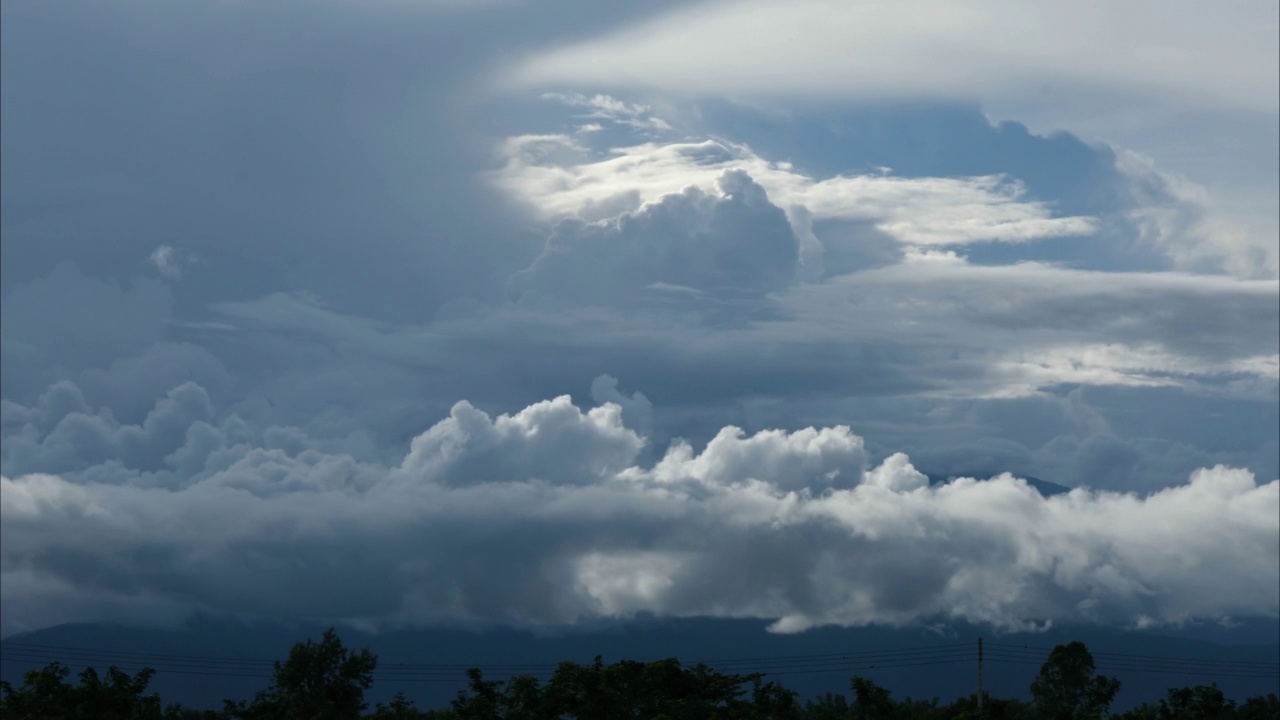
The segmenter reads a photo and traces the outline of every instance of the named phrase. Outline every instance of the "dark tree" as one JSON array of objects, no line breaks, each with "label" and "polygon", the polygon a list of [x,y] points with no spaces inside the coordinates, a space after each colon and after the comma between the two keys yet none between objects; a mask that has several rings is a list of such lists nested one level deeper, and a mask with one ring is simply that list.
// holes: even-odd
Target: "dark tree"
[{"label": "dark tree", "polygon": [[850,717],[851,709],[847,699],[844,695],[831,693],[828,692],[818,697],[807,700],[804,706],[804,717],[808,720],[845,720]]},{"label": "dark tree", "polygon": [[308,640],[294,645],[286,662],[274,662],[274,677],[271,685],[248,704],[227,701],[226,713],[232,717],[259,720],[348,720],[359,717],[365,708],[364,693],[373,683],[373,674],[378,659],[366,648],[357,652],[346,649],[333,628],[328,628],[319,642]]},{"label": "dark tree", "polygon": [[1094,659],[1082,642],[1075,641],[1054,648],[1030,688],[1038,716],[1047,720],[1091,720],[1104,717],[1121,684],[1118,680],[1096,674]]},{"label": "dark tree", "polygon": [[1280,720],[1280,697],[1273,693],[1265,696],[1257,696],[1246,699],[1237,709],[1236,717],[1240,720]]},{"label": "dark tree", "polygon": [[504,683],[485,680],[479,670],[468,671],[469,685],[451,704],[452,715],[460,720],[730,720],[801,720],[804,716],[795,693],[758,675],[725,674],[702,664],[686,667],[674,658],[650,662],[624,661],[608,665],[598,658],[589,666],[568,662],[561,663],[545,686],[532,677],[517,676]]},{"label": "dark tree", "polygon": [[758,677],[752,679],[751,690],[751,705],[746,716],[758,720],[799,720],[805,717],[796,692],[788,689],[774,682],[764,682]]},{"label": "dark tree", "polygon": [[1227,699],[1215,683],[1209,686],[1198,686],[1190,688],[1169,689],[1166,699],[1161,704],[1168,717],[1190,720],[1214,720],[1235,716],[1235,703]]},{"label": "dark tree", "polygon": [[0,715],[6,718],[28,718],[69,716],[74,706],[73,686],[65,681],[70,675],[70,669],[55,661],[40,670],[26,671],[21,687],[15,689],[8,681],[0,681]]},{"label": "dark tree", "polygon": [[460,720],[502,720],[503,716],[502,710],[504,703],[503,682],[484,680],[481,670],[472,668],[467,671],[468,689],[460,692],[452,704],[453,713]]},{"label": "dark tree", "polygon": [[407,699],[402,692],[398,692],[388,703],[378,703],[372,713],[366,716],[364,720],[447,720],[455,717],[451,712],[435,710],[425,712],[418,709],[413,702]]},{"label": "dark tree", "polygon": [[1145,703],[1115,717],[1119,720],[1280,720],[1280,700],[1274,694],[1249,698],[1239,705],[1227,698],[1215,684],[1169,689],[1166,698],[1157,703]]},{"label": "dark tree", "polygon": [[0,717],[16,720],[56,719],[63,720],[164,720],[182,718],[181,710],[176,706],[163,710],[159,695],[145,693],[154,672],[151,668],[145,668],[131,675],[115,667],[109,667],[104,680],[93,667],[80,672],[78,685],[69,683],[70,669],[56,662],[40,670],[32,670],[25,673],[23,684],[17,688],[0,680]]},{"label": "dark tree", "polygon": [[529,676],[517,676],[510,679],[507,684],[504,701],[505,711],[505,720],[540,720],[545,717],[549,717],[546,710],[546,704],[541,686],[536,678]]},{"label": "dark tree", "polygon": [[851,678],[850,684],[854,694],[854,710],[853,717],[859,720],[890,720],[894,715],[894,705],[890,691],[880,686],[871,680],[857,675]]}]

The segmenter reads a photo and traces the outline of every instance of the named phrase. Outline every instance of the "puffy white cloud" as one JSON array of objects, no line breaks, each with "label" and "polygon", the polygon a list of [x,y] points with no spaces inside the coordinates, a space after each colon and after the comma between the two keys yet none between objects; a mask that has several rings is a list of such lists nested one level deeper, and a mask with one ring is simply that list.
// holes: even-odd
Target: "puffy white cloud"
[{"label": "puffy white cloud", "polygon": [[866,462],[862,441],[845,426],[819,429],[809,428],[791,433],[778,430],[766,430],[749,437],[738,427],[725,427],[709,442],[702,453],[696,453],[690,444],[677,441],[653,470],[652,478],[663,483],[692,480],[713,486],[729,486],[741,483],[762,482],[787,491],[849,485],[858,481]]},{"label": "puffy white cloud", "polygon": [[[677,441],[652,465],[640,460],[644,439],[622,423],[622,408],[608,403],[585,411],[562,396],[495,419],[464,403],[416,439],[400,464],[391,467],[309,449],[292,451],[236,442],[203,421],[191,422],[183,450],[205,462],[172,462],[186,478],[163,488],[130,465],[109,479],[72,481],[49,473],[5,474],[1,482],[0,566],[5,630],[66,617],[111,616],[129,597],[173,614],[175,608],[374,622],[472,621],[552,625],[640,613],[764,618],[784,633],[822,624],[906,623],[952,617],[1010,628],[1058,620],[1131,624],[1280,613],[1279,481],[1259,484],[1250,472],[1220,466],[1194,472],[1188,481],[1145,496],[1082,489],[1048,499],[1012,475],[931,486],[902,453],[869,468],[862,439],[843,426],[747,434],[727,427],[701,450]],[[68,387],[47,394],[43,413],[56,404],[78,407]],[[159,403],[152,416],[173,416],[187,389]],[[85,607],[86,594],[99,594],[104,602]]]},{"label": "puffy white cloud", "polygon": [[552,483],[588,484],[601,477],[619,472],[630,464],[643,446],[643,439],[622,425],[622,407],[607,403],[582,414],[567,395],[552,400],[536,404],[513,416],[503,415],[493,419],[464,401],[454,405],[449,417],[414,439],[400,469],[410,475],[452,485],[469,485],[491,482],[539,480]]}]

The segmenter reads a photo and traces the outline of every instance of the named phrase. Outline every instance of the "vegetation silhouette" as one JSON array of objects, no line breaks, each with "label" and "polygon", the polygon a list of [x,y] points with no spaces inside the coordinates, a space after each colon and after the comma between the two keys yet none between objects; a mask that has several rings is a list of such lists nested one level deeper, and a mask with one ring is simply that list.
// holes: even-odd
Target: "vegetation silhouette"
[{"label": "vegetation silhouette", "polygon": [[1082,642],[1075,641],[1054,648],[1030,688],[1035,707],[1045,720],[1091,720],[1103,718],[1121,686],[1120,680],[1096,674],[1094,659]]},{"label": "vegetation silhouette", "polygon": [[297,642],[283,662],[274,662],[271,683],[248,701],[226,701],[222,710],[198,710],[163,704],[158,695],[145,692],[155,672],[147,667],[132,675],[111,666],[103,678],[92,668],[84,670],[73,684],[70,669],[58,662],[27,672],[19,688],[0,680],[0,718],[7,720],[453,720],[967,720],[1269,720],[1280,720],[1280,699],[1274,694],[1252,697],[1237,705],[1214,684],[1169,689],[1166,698],[1113,715],[1108,712],[1121,681],[1097,673],[1093,657],[1082,642],[1055,646],[1030,686],[1030,701],[971,696],[944,703],[935,698],[895,700],[888,689],[856,674],[848,682],[852,696],[830,693],[801,702],[796,693],[758,673],[727,673],[701,663],[688,666],[673,658],[651,662],[625,660],[606,665],[599,656],[590,665],[562,661],[545,683],[530,675],[518,675],[503,681],[486,679],[479,668],[466,671],[466,686],[446,708],[420,709],[401,693],[369,710],[364,695],[373,684],[378,658],[366,648],[357,651],[346,648],[332,627],[320,639]]},{"label": "vegetation silhouette", "polygon": [[365,709],[364,694],[372,685],[378,658],[366,648],[354,653],[344,647],[334,628],[330,627],[323,634],[319,643],[308,640],[295,644],[285,662],[274,662],[274,677],[269,687],[259,692],[250,703],[226,701],[222,717],[238,720],[332,720],[359,718]]}]

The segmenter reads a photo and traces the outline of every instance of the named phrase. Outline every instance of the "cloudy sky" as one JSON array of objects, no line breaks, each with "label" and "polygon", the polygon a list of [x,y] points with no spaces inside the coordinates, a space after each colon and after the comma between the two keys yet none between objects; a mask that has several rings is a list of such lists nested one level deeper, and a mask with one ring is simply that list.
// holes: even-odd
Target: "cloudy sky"
[{"label": "cloudy sky", "polygon": [[[870,2],[730,0],[690,3],[367,1],[154,3],[123,1],[2,5],[2,451],[0,457],[0,634],[77,620],[178,621],[194,612],[391,626],[468,623],[550,627],[643,615],[757,618],[779,633],[825,625],[912,624],[959,618],[1013,630],[1069,621],[1138,627],[1280,615],[1280,28],[1275,2]],[[1045,498],[1024,477],[1074,488]]]}]

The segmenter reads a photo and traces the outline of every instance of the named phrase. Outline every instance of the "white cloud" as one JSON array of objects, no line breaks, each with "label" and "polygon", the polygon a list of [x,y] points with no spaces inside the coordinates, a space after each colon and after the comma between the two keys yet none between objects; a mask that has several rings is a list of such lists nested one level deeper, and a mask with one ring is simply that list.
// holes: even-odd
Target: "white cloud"
[{"label": "white cloud", "polygon": [[[134,469],[73,481],[50,474],[6,475],[0,482],[4,629],[60,619],[111,616],[133,596],[173,614],[176,608],[375,622],[474,620],[521,624],[561,623],[642,613],[765,618],[785,632],[822,624],[858,625],[958,618],[1012,628],[1052,620],[1131,624],[1280,613],[1279,480],[1259,485],[1249,472],[1220,467],[1196,471],[1189,481],[1144,497],[1083,489],[1048,499],[1011,475],[931,487],[902,454],[869,469],[861,438],[844,426],[748,434],[728,426],[700,451],[677,442],[653,465],[638,461],[644,439],[623,424],[621,407],[607,404],[585,411],[559,397],[495,419],[460,402],[450,416],[417,437],[399,466],[382,466],[308,449],[294,452],[236,443],[220,445],[184,480],[162,487]],[[104,600],[88,609],[82,599],[91,591]],[[188,431],[187,449],[200,442]]]},{"label": "white cloud", "polygon": [[608,34],[533,55],[513,70],[507,81],[518,84],[658,87],[688,93],[910,98],[922,96],[998,102],[1036,95],[1051,85],[1059,95],[1099,91],[1168,97],[1193,104],[1276,111],[1280,103],[1276,34],[1265,29],[1275,18],[1274,4],[1244,1],[1223,9],[1192,2],[1118,5],[1100,0],[1027,4],[1008,0],[992,0],[960,6],[928,0],[892,3],[852,3],[835,0],[807,0],[782,4],[759,0],[686,5]]},{"label": "white cloud", "polygon": [[[507,305],[462,321],[400,326],[324,311],[280,295],[227,307],[247,331],[273,337],[297,337],[302,344],[290,356],[314,345],[334,354],[325,370],[294,371],[274,382],[272,393],[288,393],[301,408],[316,400],[314,387],[324,387],[346,407],[366,405],[357,392],[376,392],[380,403],[400,402],[394,389],[365,383],[348,397],[335,394],[348,382],[340,368],[376,362],[382,376],[392,368],[430,367],[449,373],[448,389],[460,386],[495,400],[520,391],[523,380],[507,380],[510,357],[521,357],[523,377],[559,376],[569,383],[599,374],[603,357],[612,373],[671,388],[667,402],[711,403],[739,407],[746,399],[790,402],[889,396],[944,399],[1025,397],[1068,385],[1166,388],[1273,404],[1277,386],[1275,349],[1280,340],[1280,282],[1166,272],[1122,273],[1073,270],[1041,264],[984,267],[947,256],[852,273],[816,283],[798,283],[772,297],[758,317],[751,303],[721,301],[711,294],[617,283],[630,267],[623,265],[590,300],[609,305],[586,307]],[[638,288],[659,299],[643,303],[620,302],[611,298],[632,297]],[[720,322],[738,305],[745,305],[731,323]],[[464,369],[449,360],[461,355],[470,358]],[[670,295],[674,313],[658,302]]]},{"label": "white cloud", "polygon": [[[725,6],[685,6],[683,19],[727,21],[695,46],[673,49],[672,62],[697,57],[668,85],[663,60],[632,68],[657,86],[626,91],[613,63],[640,45],[622,41],[602,55],[600,84],[522,86],[516,95],[484,96],[473,80],[531,49],[621,26],[653,8],[586,5],[569,25],[539,5],[504,8],[509,34],[463,14],[225,5],[213,12],[73,14],[6,8],[6,51],[36,61],[53,50],[79,61],[6,63],[1,566],[5,628],[98,617],[170,617],[199,606],[252,614],[425,621],[484,617],[518,624],[655,612],[772,617],[781,631],[815,623],[905,620],[955,612],[965,617],[1079,618],[1276,611],[1245,579],[1259,557],[1227,559],[1179,537],[1169,545],[1235,596],[1203,598],[1161,569],[1135,539],[1088,526],[1087,512],[1181,517],[1150,499],[1083,493],[1077,507],[1030,497],[1011,479],[947,491],[926,488],[911,464],[935,476],[1006,471],[1106,489],[1174,490],[1197,468],[1247,467],[1265,481],[1278,476],[1274,81],[1251,101],[1240,91],[1270,70],[1264,63],[1218,82],[1222,95],[1204,94],[1204,79],[1165,62],[1155,85],[1107,56],[1126,37],[1154,37],[1197,13],[1168,12],[1153,28],[1127,21],[1139,6],[1107,7],[1118,19],[1095,28],[1099,5],[942,8],[940,16],[904,17],[918,6],[748,3],[770,26],[718,15]],[[1104,145],[1113,135],[1034,135],[1018,123],[988,123],[1001,107],[1061,108],[1190,157],[1213,158],[1250,193]],[[724,49],[774,42],[791,57],[849,38],[838,67]],[[1253,543],[1248,512],[1238,506],[1204,522],[1225,546]],[[988,29],[1051,23],[1070,41],[1010,46]],[[1047,557],[1097,559],[1067,578],[1018,562],[1020,546]],[[1014,507],[1044,520],[1035,529],[965,516],[973,507]],[[1202,29],[1210,47],[1250,6],[1214,10]],[[1191,135],[1149,133],[1134,106]],[[1243,508],[1275,499],[1273,486],[1238,490]],[[282,22],[298,28],[292,43],[276,43],[258,30]],[[560,396],[592,379],[593,411]],[[1060,57],[1076,36],[1103,50]],[[1206,75],[1239,58],[1207,52]],[[715,88],[705,73],[751,70]]]},{"label": "white cloud", "polygon": [[[1078,271],[1031,263],[1008,266],[978,266],[943,257],[939,262],[919,261],[847,275],[825,283],[799,286],[779,301],[790,313],[790,321],[770,324],[773,334],[791,340],[857,337],[861,341],[916,346],[921,358],[945,351],[951,360],[928,364],[942,379],[954,373],[956,383],[938,382],[934,392],[947,397],[1012,397],[1033,394],[1057,385],[1172,387],[1273,400],[1280,377],[1280,360],[1275,351],[1280,331],[1276,318],[1280,282],[1175,273],[1113,273]],[[1233,385],[1241,377],[1255,382]]]},{"label": "white cloud", "polygon": [[475,484],[516,480],[539,480],[555,484],[589,484],[601,477],[619,472],[629,465],[643,446],[643,439],[622,425],[620,405],[604,404],[582,414],[567,395],[529,407],[514,416],[502,415],[494,419],[465,402],[456,403],[447,419],[415,438],[400,468],[406,474],[447,484]]},{"label": "white cloud", "polygon": [[788,163],[766,161],[746,147],[719,140],[647,144],[613,149],[603,158],[595,158],[568,137],[539,135],[508,138],[502,150],[507,165],[493,177],[499,186],[545,217],[574,216],[597,219],[678,193],[691,185],[708,191],[725,171],[742,171],[766,189],[772,202],[785,209],[802,208],[814,219],[868,220],[906,245],[963,245],[979,242],[1025,242],[1043,238],[1090,234],[1096,229],[1093,217],[1054,217],[1049,203],[1026,199],[1024,188],[1017,182],[1001,176],[900,178],[883,173],[815,179],[796,170]]},{"label": "white cloud", "polygon": [[175,249],[171,246],[159,245],[149,257],[150,262],[155,266],[159,274],[165,279],[176,280],[181,278],[182,269],[175,256]]},{"label": "white cloud", "polygon": [[199,258],[189,250],[165,244],[161,244],[149,255],[148,260],[155,268],[160,277],[167,280],[176,281],[181,279],[186,268],[199,262]]},{"label": "white cloud", "polygon": [[1038,388],[1055,384],[1100,385],[1120,385],[1140,387],[1183,386],[1189,377],[1222,375],[1251,377],[1268,381],[1273,388],[1280,379],[1280,354],[1262,354],[1215,361],[1171,353],[1158,345],[1149,343],[1138,345],[1116,343],[1057,347],[1017,354],[999,363],[1000,369],[1012,378],[1021,376],[1025,381],[1024,392],[1033,392]]},{"label": "white cloud", "polygon": [[709,193],[693,185],[678,193],[668,194],[614,218],[590,223],[574,220],[562,221],[552,230],[540,257],[512,280],[515,288],[594,302],[628,302],[639,289],[681,287],[701,291],[759,294],[784,288],[794,280],[799,256],[799,246],[783,211],[771,202],[764,190],[743,170],[724,170]]},{"label": "white cloud", "polygon": [[[588,111],[575,117],[586,120],[601,120],[630,127],[636,130],[657,132],[668,131],[672,129],[666,121],[652,115],[652,109],[646,105],[626,102],[605,94],[597,94],[589,96],[578,93],[567,94],[557,93],[547,93],[542,96],[544,100],[557,101],[573,107],[583,108]],[[595,131],[601,129],[600,124],[588,123],[579,127],[579,131]]]},{"label": "white cloud", "polygon": [[[1135,197],[1134,209],[1130,213],[1140,232],[1143,241],[1159,247],[1173,259],[1177,268],[1192,271],[1228,272],[1237,276],[1274,278],[1280,275],[1280,243],[1276,243],[1276,226],[1272,223],[1246,222],[1239,213],[1227,213],[1205,188],[1183,177],[1159,170],[1152,160],[1131,151],[1119,151],[1117,155],[1117,169],[1129,178],[1131,191]],[[1276,198],[1273,192],[1271,199],[1274,206]]]},{"label": "white cloud", "polygon": [[1277,131],[1280,120],[1280,58],[1274,3],[1252,0],[1223,8],[1182,0],[1173,3],[1045,2],[1029,5],[1008,0],[985,0],[954,7],[929,0],[883,3],[806,0],[781,4],[758,0],[688,4],[576,43],[544,49],[509,67],[500,82],[507,87],[590,87],[615,92],[662,93],[671,98],[724,97],[789,109],[836,100],[856,104],[931,102],[977,103],[992,118],[1022,122],[1043,134],[1066,130],[1091,142],[1133,149],[1156,159],[1165,176],[1133,217],[1157,246],[1170,251],[1180,268],[1274,277],[1280,272],[1275,240],[1280,224],[1277,208]]}]

